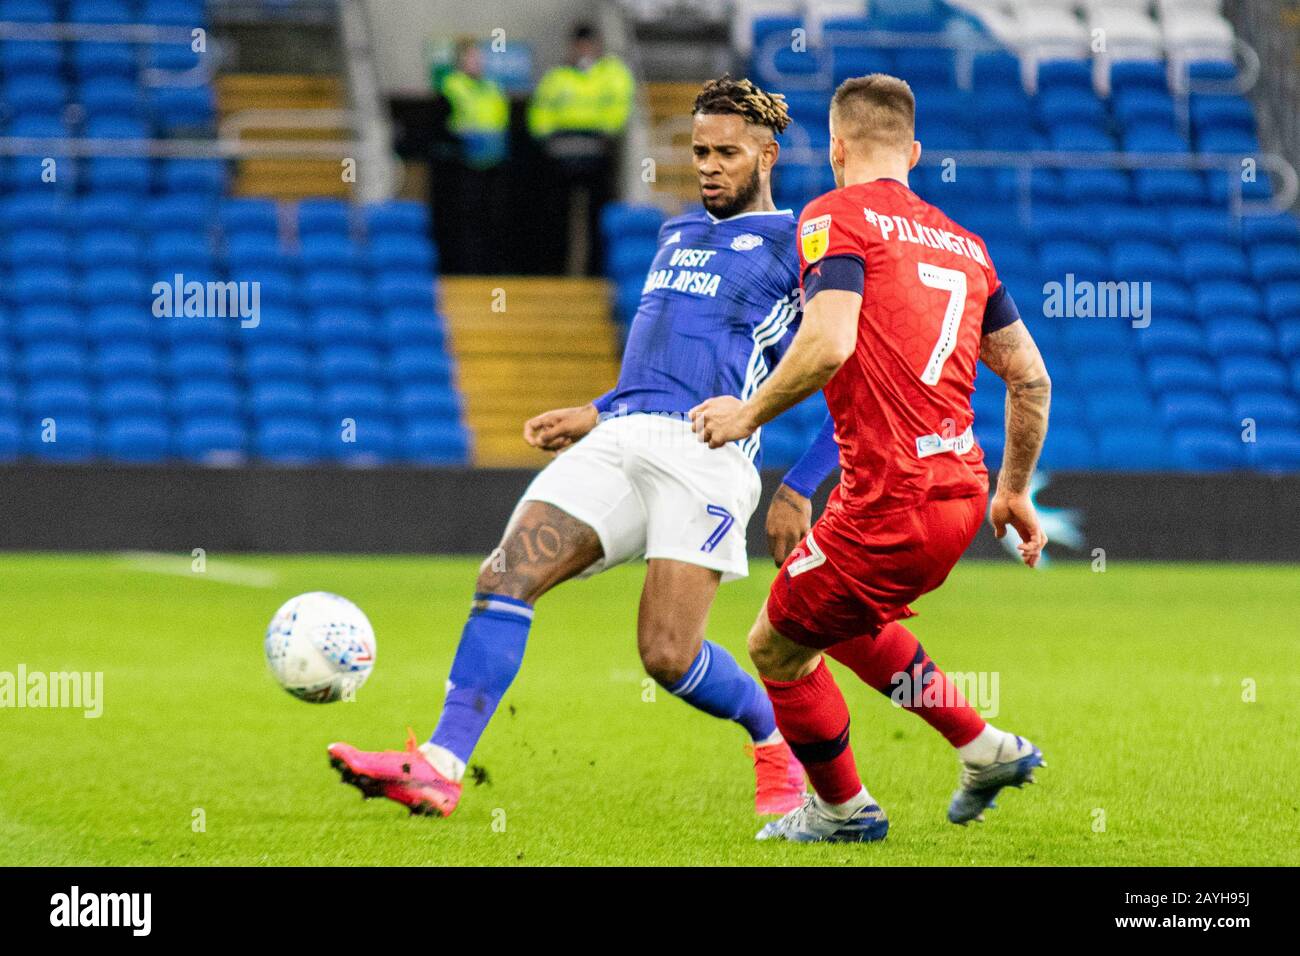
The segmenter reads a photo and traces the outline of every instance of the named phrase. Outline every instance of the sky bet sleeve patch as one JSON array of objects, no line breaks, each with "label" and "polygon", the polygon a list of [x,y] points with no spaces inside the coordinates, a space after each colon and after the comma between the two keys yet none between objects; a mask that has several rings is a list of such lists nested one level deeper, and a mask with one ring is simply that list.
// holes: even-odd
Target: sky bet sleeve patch
[{"label": "sky bet sleeve patch", "polygon": [[805,263],[812,263],[821,259],[827,251],[829,244],[829,235],[832,219],[831,215],[827,214],[805,221],[800,230],[801,250]]}]

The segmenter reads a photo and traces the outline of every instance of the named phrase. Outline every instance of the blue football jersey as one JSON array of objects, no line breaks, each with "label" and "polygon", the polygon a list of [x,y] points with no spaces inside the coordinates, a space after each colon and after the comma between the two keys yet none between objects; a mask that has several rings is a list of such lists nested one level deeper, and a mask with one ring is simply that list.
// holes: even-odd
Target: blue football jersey
[{"label": "blue football jersey", "polygon": [[[721,221],[702,209],[669,220],[659,230],[658,250],[645,281],[638,310],[631,324],[617,387],[600,401],[598,406],[613,413],[663,413],[683,415],[706,398],[721,394],[746,398],[758,388],[787,349],[801,318],[796,234],[797,219],[790,210],[742,213]],[[740,444],[751,461],[758,453],[758,434]]]}]

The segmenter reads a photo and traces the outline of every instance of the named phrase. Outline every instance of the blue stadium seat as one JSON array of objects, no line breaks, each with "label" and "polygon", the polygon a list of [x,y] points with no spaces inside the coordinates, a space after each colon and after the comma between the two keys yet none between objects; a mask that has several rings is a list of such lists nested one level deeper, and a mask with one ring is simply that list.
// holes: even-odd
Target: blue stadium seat
[{"label": "blue stadium seat", "polygon": [[465,464],[469,455],[469,443],[464,428],[457,423],[418,420],[405,425],[399,437],[399,453],[402,458],[415,463],[454,465]]},{"label": "blue stadium seat", "polygon": [[374,285],[375,302],[382,310],[407,306],[429,308],[433,306],[434,283],[428,279],[405,274],[381,277]]},{"label": "blue stadium seat", "polygon": [[1272,327],[1266,322],[1248,318],[1222,317],[1207,320],[1205,324],[1206,332],[1206,342],[1212,354],[1224,355],[1231,354],[1252,354],[1268,356],[1275,352],[1277,345]]},{"label": "blue stadium seat", "polygon": [[314,388],[300,381],[284,381],[272,379],[253,383],[249,396],[249,410],[255,419],[265,419],[301,417],[306,418],[313,417],[317,412],[317,397]]},{"label": "blue stadium seat", "polygon": [[1114,424],[1098,431],[1095,463],[1098,467],[1122,471],[1155,471],[1170,467],[1170,455],[1164,436],[1149,425],[1135,425]]},{"label": "blue stadium seat", "polygon": [[1165,64],[1161,61],[1143,60],[1116,60],[1110,64],[1109,75],[1112,91],[1117,95],[1127,91],[1142,89],[1166,94],[1168,87]]},{"label": "blue stadium seat", "polygon": [[1207,188],[1204,178],[1200,173],[1190,170],[1160,169],[1139,169],[1134,172],[1134,194],[1138,201],[1147,205],[1165,205],[1173,203],[1197,203],[1206,200]]},{"label": "blue stadium seat", "polygon": [[1284,243],[1293,243],[1300,242],[1300,220],[1288,213],[1275,214],[1277,215],[1249,216],[1242,219],[1241,230],[1242,236],[1248,244],[1279,242]]},{"label": "blue stadium seat", "polygon": [[376,349],[356,345],[326,345],[319,351],[317,362],[322,381],[348,383],[381,381],[384,376],[384,365]]},{"label": "blue stadium seat", "polygon": [[1245,256],[1238,245],[1215,241],[1199,240],[1184,243],[1180,250],[1184,278],[1189,284],[1219,279],[1228,280],[1245,280],[1248,276],[1249,267]]},{"label": "blue stadium seat", "polygon": [[1137,123],[1122,130],[1120,136],[1120,142],[1124,150],[1130,152],[1149,152],[1186,153],[1190,152],[1190,147],[1186,139],[1174,126],[1150,121]]},{"label": "blue stadium seat", "polygon": [[334,422],[344,418],[375,417],[386,415],[391,408],[389,392],[380,384],[372,381],[353,383],[333,383],[325,389],[322,403],[326,417]]},{"label": "blue stadium seat", "polygon": [[259,425],[254,438],[255,448],[258,455],[271,461],[286,464],[306,463],[320,458],[323,445],[323,435],[318,425],[309,418],[276,417],[268,419]]},{"label": "blue stadium seat", "polygon": [[152,185],[152,166],[147,159],[109,157],[94,157],[89,160],[86,169],[86,182],[91,193],[109,193],[142,197],[150,192]]},{"label": "blue stadium seat", "polygon": [[254,328],[241,331],[250,348],[260,345],[301,345],[308,340],[308,331],[306,323],[296,309],[282,305],[270,304],[263,287],[263,302],[259,324]]},{"label": "blue stadium seat", "polygon": [[1284,319],[1293,319],[1300,316],[1300,282],[1276,282],[1265,292],[1265,307],[1269,314],[1270,319],[1277,321]]},{"label": "blue stadium seat", "polygon": [[1178,355],[1157,355],[1150,358],[1147,365],[1147,377],[1153,387],[1160,392],[1183,391],[1197,391],[1211,392],[1219,390],[1220,382],[1214,366],[1206,360],[1197,357]]},{"label": "blue stadium seat", "polygon": [[42,459],[64,462],[87,461],[95,457],[97,429],[94,420],[74,412],[70,412],[55,419],[53,432],[48,432],[43,424],[25,424],[25,451]]},{"label": "blue stadium seat", "polygon": [[1230,394],[1247,391],[1285,391],[1288,387],[1288,376],[1285,366],[1278,360],[1260,356],[1225,356],[1219,362],[1220,379],[1224,391]]},{"label": "blue stadium seat", "polygon": [[219,216],[223,230],[228,237],[251,234],[262,234],[278,238],[279,232],[279,212],[275,201],[269,199],[253,198],[226,199],[221,206]]},{"label": "blue stadium seat", "polygon": [[138,204],[127,196],[103,193],[95,193],[84,196],[76,207],[75,217],[77,225],[84,230],[103,228],[116,231],[127,231],[135,229]]},{"label": "blue stadium seat", "polygon": [[[430,234],[428,209],[424,204],[406,200],[392,200],[367,205],[362,207],[363,218],[366,226],[367,234],[372,241],[379,237],[416,235],[426,237]],[[603,212],[608,213],[616,204],[610,204]]]},{"label": "blue stadium seat", "polygon": [[10,21],[20,23],[54,23],[58,18],[55,5],[51,0],[0,0],[0,21]]},{"label": "blue stadium seat", "polygon": [[415,420],[444,419],[458,422],[461,415],[461,402],[456,392],[448,386],[416,382],[397,388],[394,406],[397,413],[406,419]]},{"label": "blue stadium seat", "polygon": [[20,366],[26,378],[33,381],[39,381],[66,378],[83,378],[88,372],[88,363],[85,351],[81,346],[75,344],[54,342],[35,342],[21,352]]},{"label": "blue stadium seat", "polygon": [[101,415],[106,418],[119,418],[137,415],[152,416],[160,416],[166,408],[166,395],[162,388],[155,383],[143,381],[128,381],[107,384],[100,394],[97,407]]},{"label": "blue stadium seat", "polygon": [[1044,241],[1037,252],[1043,276],[1060,277],[1073,273],[1079,278],[1098,279],[1107,277],[1110,271],[1107,257],[1095,246],[1089,243],[1073,240]]},{"label": "blue stadium seat", "polygon": [[131,23],[133,19],[131,6],[120,0],[70,0],[67,10],[67,17],[70,22],[123,25]]},{"label": "blue stadium seat", "polygon": [[17,458],[22,449],[22,437],[19,422],[15,417],[7,416],[0,412],[0,461],[11,461]]},{"label": "blue stadium seat", "polygon": [[[224,163],[219,160],[195,159],[169,159],[162,161],[159,179],[161,186],[166,192],[180,194],[188,193],[214,197],[220,196],[227,186],[227,173]],[[212,210],[208,209],[207,214],[212,216]]]},{"label": "blue stadium seat", "polygon": [[1227,427],[1232,423],[1231,412],[1228,405],[1218,393],[1213,391],[1171,391],[1162,396],[1159,405],[1161,419],[1167,428],[1178,429],[1186,426],[1217,429]]},{"label": "blue stadium seat", "polygon": [[71,63],[74,74],[83,80],[95,77],[115,77],[134,80],[138,66],[138,50],[129,43],[94,41],[81,41],[73,44],[71,50]]},{"label": "blue stadium seat", "polygon": [[654,239],[630,238],[616,241],[612,245],[606,258],[606,273],[615,280],[634,275],[644,277],[658,249],[658,242]]},{"label": "blue stadium seat", "polygon": [[86,325],[80,310],[72,306],[32,304],[17,310],[17,318],[13,325],[13,337],[16,342],[29,343],[68,343],[78,345],[86,339]]},{"label": "blue stadium seat", "polygon": [[1121,170],[1099,169],[1080,169],[1076,170],[1063,170],[1061,177],[1061,189],[1063,198],[1072,203],[1083,203],[1099,201],[1109,203],[1122,203],[1129,198],[1131,191],[1130,179],[1127,173]]},{"label": "blue stadium seat", "polygon": [[83,80],[80,86],[77,99],[89,114],[99,116],[120,116],[128,118],[140,118],[143,99],[142,91],[137,84],[122,76],[93,76]]},{"label": "blue stadium seat", "polygon": [[385,311],[380,320],[379,337],[391,347],[405,344],[418,345],[425,345],[442,348],[445,340],[445,332],[441,321],[436,314],[428,310],[411,308],[398,308]]},{"label": "blue stadium seat", "polygon": [[1168,226],[1170,237],[1177,242],[1200,241],[1211,240],[1232,243],[1238,242],[1238,231],[1225,209],[1186,208],[1175,208],[1168,213]]},{"label": "blue stadium seat", "polygon": [[247,447],[248,438],[244,425],[238,418],[202,417],[184,421],[179,428],[177,439],[177,451],[190,461],[207,462],[235,461],[242,458]]},{"label": "blue stadium seat", "polygon": [[172,401],[173,410],[181,420],[205,418],[238,419],[242,410],[242,392],[233,380],[221,381],[194,382],[184,381],[178,383]]},{"label": "blue stadium seat", "polygon": [[1135,330],[1139,349],[1147,356],[1166,355],[1180,355],[1203,356],[1208,355],[1206,339],[1200,323],[1178,318],[1162,317],[1157,321],[1153,320],[1150,325],[1143,329]]},{"label": "blue stadium seat", "polygon": [[214,208],[208,201],[196,198],[193,194],[171,194],[154,199],[136,213],[143,212],[143,223],[150,232],[186,230],[200,236],[206,236],[210,231],[210,225],[213,219]]},{"label": "blue stadium seat", "polygon": [[1080,470],[1095,467],[1096,451],[1087,429],[1073,426],[1064,425],[1050,429],[1041,456],[1041,466],[1046,469]]},{"label": "blue stadium seat", "polygon": [[1293,429],[1272,429],[1257,436],[1256,442],[1247,446],[1247,459],[1252,467],[1265,471],[1290,472],[1300,470],[1300,430]]},{"label": "blue stadium seat", "polygon": [[117,460],[134,463],[152,463],[164,460],[170,453],[172,444],[170,430],[165,419],[158,416],[133,415],[109,420],[102,433],[101,450],[105,455]]},{"label": "blue stadium seat", "polygon": [[1243,282],[1213,280],[1197,283],[1194,287],[1194,297],[1198,316],[1206,320],[1223,315],[1227,315],[1245,318],[1256,318],[1262,316],[1264,311],[1263,300],[1255,289]]},{"label": "blue stadium seat", "polygon": [[1253,419],[1260,429],[1271,429],[1278,427],[1293,428],[1300,425],[1300,401],[1285,392],[1242,392],[1232,398],[1232,411],[1233,417],[1239,426],[1244,419]]},{"label": "blue stadium seat", "polygon": [[140,22],[153,24],[191,28],[205,25],[206,19],[203,0],[145,0],[140,11]]},{"label": "blue stadium seat", "polygon": [[158,86],[152,92],[153,106],[161,129],[170,135],[180,131],[203,130],[210,126],[214,119],[216,108],[213,90],[208,86]]},{"label": "blue stadium seat", "polygon": [[417,383],[445,385],[451,381],[451,364],[446,355],[440,350],[424,346],[402,346],[391,351],[387,371],[392,380],[400,385],[409,385]]},{"label": "blue stadium seat", "polygon": [[1184,277],[1183,267],[1179,260],[1167,246],[1140,240],[1120,240],[1111,247],[1110,266],[1111,274],[1126,281],[1168,281],[1181,282]]},{"label": "blue stadium seat", "polygon": [[306,199],[299,202],[297,209],[297,217],[298,231],[300,238],[317,235],[332,235],[347,238],[351,231],[351,220],[350,205],[342,200],[330,199]]},{"label": "blue stadium seat", "polygon": [[31,74],[12,77],[0,89],[0,95],[14,116],[33,115],[59,117],[69,97],[69,90],[60,78],[44,74]]},{"label": "blue stadium seat", "polygon": [[1181,429],[1175,433],[1173,440],[1173,461],[1181,468],[1198,471],[1214,471],[1238,469],[1245,464],[1245,446],[1239,435],[1228,429],[1199,428],[1195,429]]},{"label": "blue stadium seat", "polygon": [[114,342],[101,345],[92,360],[92,369],[95,376],[102,381],[143,380],[153,380],[161,377],[162,365],[153,346],[143,341]]},{"label": "blue stadium seat", "polygon": [[329,457],[335,458],[345,463],[360,466],[371,466],[383,463],[396,457],[399,441],[398,432],[389,419],[380,413],[358,417],[349,415],[352,420],[347,429],[341,429],[336,422],[329,422],[322,431],[324,436],[323,452]]},{"label": "blue stadium seat", "polygon": [[90,308],[87,330],[89,338],[103,348],[110,344],[132,345],[137,344],[152,344],[156,337],[156,328],[148,310],[122,305],[111,305]]},{"label": "blue stadium seat", "polygon": [[70,303],[77,288],[69,270],[57,267],[25,267],[11,272],[7,298],[16,306],[43,304]]},{"label": "blue stadium seat", "polygon": [[1066,60],[1046,60],[1039,63],[1037,73],[1038,90],[1040,94],[1056,89],[1069,89],[1077,91],[1082,95],[1094,96],[1091,63],[1087,60],[1064,59]]},{"label": "blue stadium seat", "polygon": [[1189,95],[1189,115],[1193,127],[1197,129],[1220,129],[1234,128],[1253,133],[1255,126],[1254,111],[1246,97],[1236,94],[1198,93],[1194,92]]},{"label": "blue stadium seat", "polygon": [[290,344],[269,343],[250,346],[246,352],[245,373],[250,382],[303,381],[312,379],[315,370],[310,354],[303,348]]},{"label": "blue stadium seat", "polygon": [[[302,300],[309,308],[336,304],[340,305],[363,306],[375,301],[382,307],[409,303],[409,298],[404,297],[402,293],[411,294],[408,286],[404,284],[389,287],[396,290],[396,300],[384,294],[382,288],[386,282],[390,284],[395,281],[389,278],[381,279],[374,292],[378,293],[372,301],[372,291],[367,284],[354,275],[341,272],[337,274],[317,273],[306,279],[301,288]],[[432,304],[432,284],[425,291],[424,299],[427,304]]]},{"label": "blue stadium seat", "polygon": [[1259,243],[1252,247],[1250,258],[1250,272],[1257,283],[1300,283],[1300,243],[1279,243]]},{"label": "blue stadium seat", "polygon": [[221,342],[179,341],[171,351],[168,366],[170,374],[176,382],[229,381],[235,377],[237,369],[233,351]]},{"label": "blue stadium seat", "polygon": [[287,270],[291,267],[291,261],[285,254],[276,236],[265,233],[237,233],[227,239],[225,248],[226,258],[232,277],[243,276],[245,272],[260,271],[266,269],[284,273],[285,281],[290,281]]},{"label": "blue stadium seat", "polygon": [[431,274],[438,264],[434,245],[422,236],[412,235],[388,235],[371,238],[365,254],[368,265],[376,272],[391,269],[406,269]]},{"label": "blue stadium seat", "polygon": [[347,306],[327,306],[312,311],[309,333],[318,345],[358,345],[367,346],[375,344],[379,338],[375,320],[370,310]]},{"label": "blue stadium seat", "polygon": [[39,73],[57,75],[62,66],[63,54],[60,44],[50,41],[20,40],[0,40],[0,73],[7,77]]},{"label": "blue stadium seat", "polygon": [[74,262],[83,269],[98,265],[138,267],[143,259],[143,246],[136,235],[118,230],[97,229],[93,231],[84,231],[80,233],[78,242],[72,254]]},{"label": "blue stadium seat", "polygon": [[84,416],[93,404],[91,389],[83,380],[70,378],[44,378],[31,384],[24,396],[25,411],[28,417],[43,420],[49,418],[55,419],[56,427],[60,418],[67,416]]},{"label": "blue stadium seat", "polygon": [[147,46],[145,54],[148,68],[175,73],[183,73],[196,69],[200,61],[200,54],[194,51],[189,43],[154,43]]},{"label": "blue stadium seat", "polygon": [[360,248],[346,235],[323,233],[314,233],[301,237],[298,258],[305,270],[336,270],[342,268],[354,268],[360,260]]}]

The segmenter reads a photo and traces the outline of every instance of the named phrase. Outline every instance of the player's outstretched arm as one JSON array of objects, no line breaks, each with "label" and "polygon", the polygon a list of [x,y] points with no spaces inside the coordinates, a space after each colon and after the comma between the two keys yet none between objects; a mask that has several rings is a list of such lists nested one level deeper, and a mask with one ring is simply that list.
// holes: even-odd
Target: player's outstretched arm
[{"label": "player's outstretched arm", "polygon": [[811,527],[811,498],[817,489],[838,464],[839,455],[834,436],[834,420],[828,413],[813,441],[793,467],[788,471],[774,494],[767,513],[766,528],[769,550],[776,565],[780,567]]},{"label": "player's outstretched arm", "polygon": [[548,411],[531,418],[525,423],[523,432],[525,441],[531,446],[545,451],[559,452],[583,437],[599,422],[599,412],[595,404],[590,403],[586,405]]},{"label": "player's outstretched arm", "polygon": [[1047,541],[1029,496],[1029,483],[1046,436],[1051,396],[1051,381],[1041,356],[1023,321],[1018,321],[982,336],[980,359],[1006,383],[1006,444],[989,517],[998,538],[1004,537],[1007,523],[1015,528],[1021,538],[1020,550],[1023,561],[1031,567],[1035,566]]},{"label": "player's outstretched arm", "polygon": [[805,306],[802,323],[788,350],[774,371],[747,402],[730,395],[711,398],[691,409],[690,416],[695,432],[714,449],[745,437],[824,386],[854,352],[862,294],[836,289],[827,289],[817,293]]}]

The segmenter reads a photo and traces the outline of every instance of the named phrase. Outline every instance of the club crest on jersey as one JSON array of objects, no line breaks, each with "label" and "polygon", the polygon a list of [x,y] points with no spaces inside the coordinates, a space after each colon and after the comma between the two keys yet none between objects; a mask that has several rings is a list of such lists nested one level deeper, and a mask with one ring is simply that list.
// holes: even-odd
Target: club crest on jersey
[{"label": "club crest on jersey", "polygon": [[731,243],[731,249],[738,251],[749,251],[763,245],[763,237],[753,234],[743,234],[734,238]]},{"label": "club crest on jersey", "polygon": [[832,220],[831,215],[827,214],[808,220],[802,225],[800,235],[802,253],[806,262],[811,263],[819,260],[826,254],[829,244],[829,232]]}]

